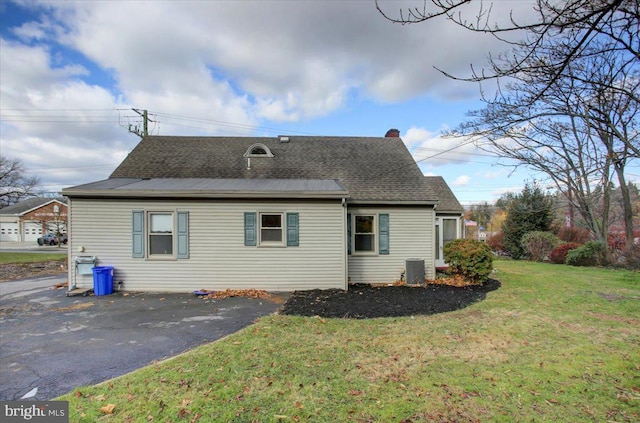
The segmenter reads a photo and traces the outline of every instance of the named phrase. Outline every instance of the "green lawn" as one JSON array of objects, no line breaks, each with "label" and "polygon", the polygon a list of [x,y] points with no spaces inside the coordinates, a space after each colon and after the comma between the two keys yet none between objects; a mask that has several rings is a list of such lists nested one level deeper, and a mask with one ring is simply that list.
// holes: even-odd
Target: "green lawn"
[{"label": "green lawn", "polygon": [[70,401],[71,422],[118,421],[282,422],[299,421],[327,422],[514,421],[640,421],[640,273],[512,261],[498,261],[496,277],[503,287],[488,294],[486,300],[460,311],[431,316],[361,320],[322,319],[272,315],[229,337],[98,386],[82,387],[59,399]]},{"label": "green lawn", "polygon": [[0,252],[0,264],[15,263],[29,263],[50,261],[66,259],[67,257],[66,249],[64,253],[34,253],[12,252]]}]

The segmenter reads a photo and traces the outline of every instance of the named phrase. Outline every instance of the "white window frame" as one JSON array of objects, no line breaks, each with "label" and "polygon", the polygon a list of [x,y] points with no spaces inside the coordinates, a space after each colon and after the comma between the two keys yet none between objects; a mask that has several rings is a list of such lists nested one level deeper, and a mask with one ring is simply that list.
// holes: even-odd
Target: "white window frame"
[{"label": "white window frame", "polygon": [[[378,255],[378,221],[377,223],[378,215],[375,213],[361,213],[359,214],[352,214],[352,232],[352,244],[352,255],[357,255],[361,256],[370,255]],[[358,250],[356,247],[356,239],[358,235],[371,235],[372,239],[371,243],[372,243],[373,250]],[[373,219],[372,224],[372,232],[356,232],[358,217],[370,217]]]},{"label": "white window frame", "polygon": [[[463,233],[461,229],[462,219],[460,216],[451,216],[443,215],[435,217],[434,234],[435,232],[434,241],[436,250],[434,256],[435,263],[436,267],[442,267],[447,265],[444,259],[444,246],[453,240],[463,238]],[[444,220],[455,220],[455,226],[456,232],[455,237],[445,242],[444,237]]]},{"label": "white window frame", "polygon": [[[267,247],[286,247],[286,212],[258,212],[258,220],[257,224],[258,236],[258,246]],[[274,231],[278,228],[263,227],[262,216],[270,216],[275,215],[280,216],[280,241],[269,241],[263,240],[263,230],[269,230]]]},{"label": "white window frame", "polygon": [[[146,258],[151,259],[176,259],[176,216],[174,211],[166,211],[152,210],[146,212],[145,232],[146,244]],[[166,236],[166,233],[158,233],[154,234],[151,229],[153,215],[171,215],[171,254],[153,254],[151,242],[152,237]]]}]

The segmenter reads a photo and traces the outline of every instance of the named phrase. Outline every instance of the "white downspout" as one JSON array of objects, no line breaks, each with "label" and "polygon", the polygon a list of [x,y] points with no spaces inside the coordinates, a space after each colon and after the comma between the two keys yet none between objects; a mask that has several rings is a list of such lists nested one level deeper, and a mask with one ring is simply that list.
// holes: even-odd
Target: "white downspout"
[{"label": "white downspout", "polygon": [[343,214],[342,223],[343,237],[342,246],[344,262],[344,289],[348,291],[348,276],[349,274],[348,267],[349,260],[347,248],[347,242],[348,242],[347,238],[348,234],[347,227],[347,209],[346,198],[342,198],[342,202]]}]

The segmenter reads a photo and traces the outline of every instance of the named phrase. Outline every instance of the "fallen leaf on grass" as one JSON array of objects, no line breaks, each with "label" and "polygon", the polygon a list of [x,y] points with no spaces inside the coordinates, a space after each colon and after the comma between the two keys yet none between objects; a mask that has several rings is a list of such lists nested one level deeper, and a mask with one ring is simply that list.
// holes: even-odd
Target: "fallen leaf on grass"
[{"label": "fallen leaf on grass", "polygon": [[116,406],[115,404],[107,404],[99,409],[99,411],[105,414],[113,414],[113,412]]}]

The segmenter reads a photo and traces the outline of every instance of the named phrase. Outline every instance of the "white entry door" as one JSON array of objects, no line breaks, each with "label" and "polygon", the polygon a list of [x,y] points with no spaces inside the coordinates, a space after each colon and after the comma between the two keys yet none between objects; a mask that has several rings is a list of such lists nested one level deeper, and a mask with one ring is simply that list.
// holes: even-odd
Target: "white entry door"
[{"label": "white entry door", "polygon": [[459,218],[436,217],[435,232],[435,267],[445,267],[444,255],[443,248],[447,243],[460,237],[459,228],[460,227]]}]

